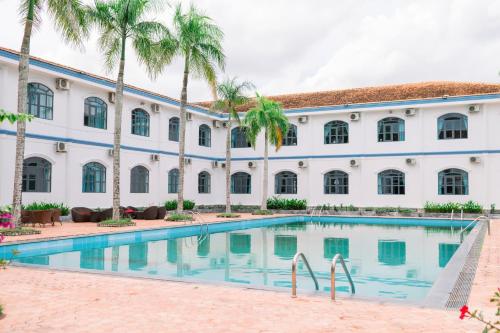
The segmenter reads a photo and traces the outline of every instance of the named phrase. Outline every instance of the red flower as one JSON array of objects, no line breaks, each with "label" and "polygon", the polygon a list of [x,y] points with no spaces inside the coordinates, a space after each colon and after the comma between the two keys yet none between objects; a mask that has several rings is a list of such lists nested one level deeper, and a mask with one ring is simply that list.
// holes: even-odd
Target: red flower
[{"label": "red flower", "polygon": [[460,310],[460,314],[459,318],[462,319],[464,319],[469,312],[469,309],[467,305],[464,305]]}]

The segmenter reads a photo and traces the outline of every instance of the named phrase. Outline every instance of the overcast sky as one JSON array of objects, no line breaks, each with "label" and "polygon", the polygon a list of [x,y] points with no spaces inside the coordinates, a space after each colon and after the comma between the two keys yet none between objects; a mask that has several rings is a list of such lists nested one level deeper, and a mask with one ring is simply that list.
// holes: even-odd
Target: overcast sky
[{"label": "overcast sky", "polygon": [[[193,0],[201,8],[220,25],[225,33],[224,47],[227,58],[226,72],[220,76],[234,76],[253,82],[260,93],[268,95],[423,81],[442,80],[500,82],[500,1],[494,0],[256,0]],[[96,46],[95,38],[89,40],[84,51],[64,45],[53,28],[52,21],[44,14],[44,22],[32,37],[32,55],[115,79],[115,73],[107,74],[104,69],[102,57]],[[126,69],[126,82],[176,98],[180,96],[182,64],[177,60],[157,81],[151,81],[130,54]],[[0,0],[0,45],[18,50],[21,42],[22,30],[17,10],[20,0]],[[210,99],[210,91],[204,82],[193,79],[188,89],[189,101]],[[157,14],[157,20],[169,21],[169,12]]]}]

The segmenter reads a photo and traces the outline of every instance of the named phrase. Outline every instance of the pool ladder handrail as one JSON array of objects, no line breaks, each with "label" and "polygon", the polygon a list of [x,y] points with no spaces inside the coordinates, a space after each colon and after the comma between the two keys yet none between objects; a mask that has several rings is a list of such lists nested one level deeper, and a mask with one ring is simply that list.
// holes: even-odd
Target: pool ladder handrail
[{"label": "pool ladder handrail", "polygon": [[464,238],[464,232],[467,230],[478,221],[484,219],[486,219],[488,222],[487,227],[488,225],[488,234],[490,234],[490,221],[488,217],[483,215],[477,217],[472,221],[464,228],[462,229],[461,227],[460,236],[460,243],[462,243]]},{"label": "pool ladder handrail", "polygon": [[[185,224],[189,223],[193,225],[196,221],[197,223],[196,217],[199,217],[199,222],[198,220],[200,227],[200,235],[198,239],[197,238],[197,243],[200,244],[207,238],[209,234],[209,230],[208,223],[205,222],[202,216],[199,212],[190,210],[192,211],[185,211],[183,212],[193,216],[193,220],[191,221],[185,221]],[[204,230],[204,226],[205,228],[205,233]]]},{"label": "pool ladder handrail", "polygon": [[304,254],[300,252],[299,252],[295,254],[295,255],[292,262],[292,297],[297,297],[296,287],[297,283],[296,279],[297,271],[297,267],[298,261],[301,257],[310,274],[315,284],[315,289],[319,291],[319,284]]},{"label": "pool ladder handrail", "polygon": [[355,288],[354,283],[348,270],[343,257],[340,253],[337,253],[332,260],[331,267],[331,287],[330,285],[331,293],[331,300],[335,300],[335,276],[336,266],[339,260],[345,273],[348,279],[351,289],[351,294],[355,294]]}]

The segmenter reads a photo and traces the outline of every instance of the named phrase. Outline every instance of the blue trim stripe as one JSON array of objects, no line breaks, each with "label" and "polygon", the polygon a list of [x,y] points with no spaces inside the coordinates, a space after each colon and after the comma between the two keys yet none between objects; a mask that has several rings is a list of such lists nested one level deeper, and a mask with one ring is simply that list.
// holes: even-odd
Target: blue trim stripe
[{"label": "blue trim stripe", "polygon": [[[306,155],[284,156],[275,156],[269,157],[269,160],[291,160],[314,159],[349,158],[389,157],[418,156],[454,155],[467,155],[490,154],[500,154],[500,149],[491,149],[489,150],[474,150],[452,151],[415,152],[386,153],[346,154]],[[26,137],[36,139],[52,141],[58,141],[107,148],[113,148],[112,144],[69,138],[50,136],[38,134],[26,133]],[[177,152],[150,149],[139,147],[121,145],[121,148],[125,150],[172,156],[178,156]],[[214,161],[224,161],[225,158],[207,156],[192,154],[186,154],[186,157]],[[237,157],[230,159],[233,161],[263,160],[263,157]],[[16,136],[16,131],[0,129],[0,135],[3,134],[12,136]]]}]

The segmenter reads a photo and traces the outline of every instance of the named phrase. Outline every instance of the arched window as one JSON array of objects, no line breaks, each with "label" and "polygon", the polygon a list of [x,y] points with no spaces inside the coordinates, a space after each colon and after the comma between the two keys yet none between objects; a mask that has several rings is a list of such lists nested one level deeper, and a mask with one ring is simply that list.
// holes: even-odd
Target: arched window
[{"label": "arched window", "polygon": [[438,118],[437,129],[438,127],[438,140],[453,139],[463,139],[468,137],[468,118],[466,115],[455,113],[450,114],[446,114]]},{"label": "arched window", "polygon": [[282,171],[284,172],[277,173],[275,176],[275,193],[278,194],[297,194],[297,176],[295,173],[287,171]]},{"label": "arched window", "polygon": [[203,124],[199,126],[199,146],[210,147],[211,145],[211,131],[210,127],[205,124]]},{"label": "arched window", "polygon": [[251,175],[247,173],[243,172],[236,172],[238,173],[234,173],[231,177],[231,193],[236,194],[250,194],[251,192]]},{"label": "arched window", "polygon": [[198,193],[210,193],[211,191],[211,177],[209,173],[205,171],[203,171],[198,174]]},{"label": "arched window", "polygon": [[440,195],[468,195],[469,193],[468,176],[467,172],[459,169],[451,168],[439,172],[438,177],[438,190]]},{"label": "arched window", "polygon": [[102,164],[95,162],[91,162],[83,165],[82,180],[82,192],[87,193],[106,193],[106,168]]},{"label": "arched window", "polygon": [[293,124],[289,124],[289,126],[288,130],[286,134],[283,138],[282,141],[282,145],[285,146],[296,146],[297,144],[297,126]]},{"label": "arched window", "polygon": [[28,83],[28,113],[38,118],[50,120],[54,119],[53,118],[53,103],[54,95],[51,89],[44,85],[39,83]]},{"label": "arched window", "polygon": [[148,193],[149,191],[149,173],[148,169],[143,166],[137,166],[131,169],[131,193]]},{"label": "arched window", "polygon": [[92,127],[96,128],[105,129],[107,128],[107,105],[102,99],[95,97],[89,97],[85,99],[84,106],[84,126]]},{"label": "arched window", "polygon": [[349,194],[348,178],[348,174],[342,171],[338,170],[334,170],[329,172],[324,175],[324,194]]},{"label": "arched window", "polygon": [[168,173],[168,193],[178,193],[179,177],[179,170],[175,168],[175,169],[170,170]]},{"label": "arched window", "polygon": [[245,131],[242,127],[236,127],[231,130],[231,148],[246,148],[251,147],[251,144],[247,139]]},{"label": "arched window", "polygon": [[378,142],[388,142],[405,141],[405,121],[402,119],[394,117],[389,117],[378,121]]},{"label": "arched window", "polygon": [[378,194],[399,195],[405,195],[405,174],[397,170],[390,170],[381,171],[378,175]]},{"label": "arched window", "polygon": [[22,192],[51,192],[51,172],[52,166],[50,162],[42,158],[36,157],[32,157],[24,160],[23,165],[22,188]]},{"label": "arched window", "polygon": [[180,121],[178,117],[173,117],[169,119],[169,131],[168,136],[169,134],[169,140],[172,141],[178,142],[179,140],[179,123]]},{"label": "arched window", "polygon": [[132,112],[132,134],[149,137],[150,131],[150,118],[149,114],[145,111],[141,109],[134,109]]},{"label": "arched window", "polygon": [[349,128],[347,123],[342,121],[331,121],[326,123],[324,127],[324,144],[341,144],[348,143]]}]

